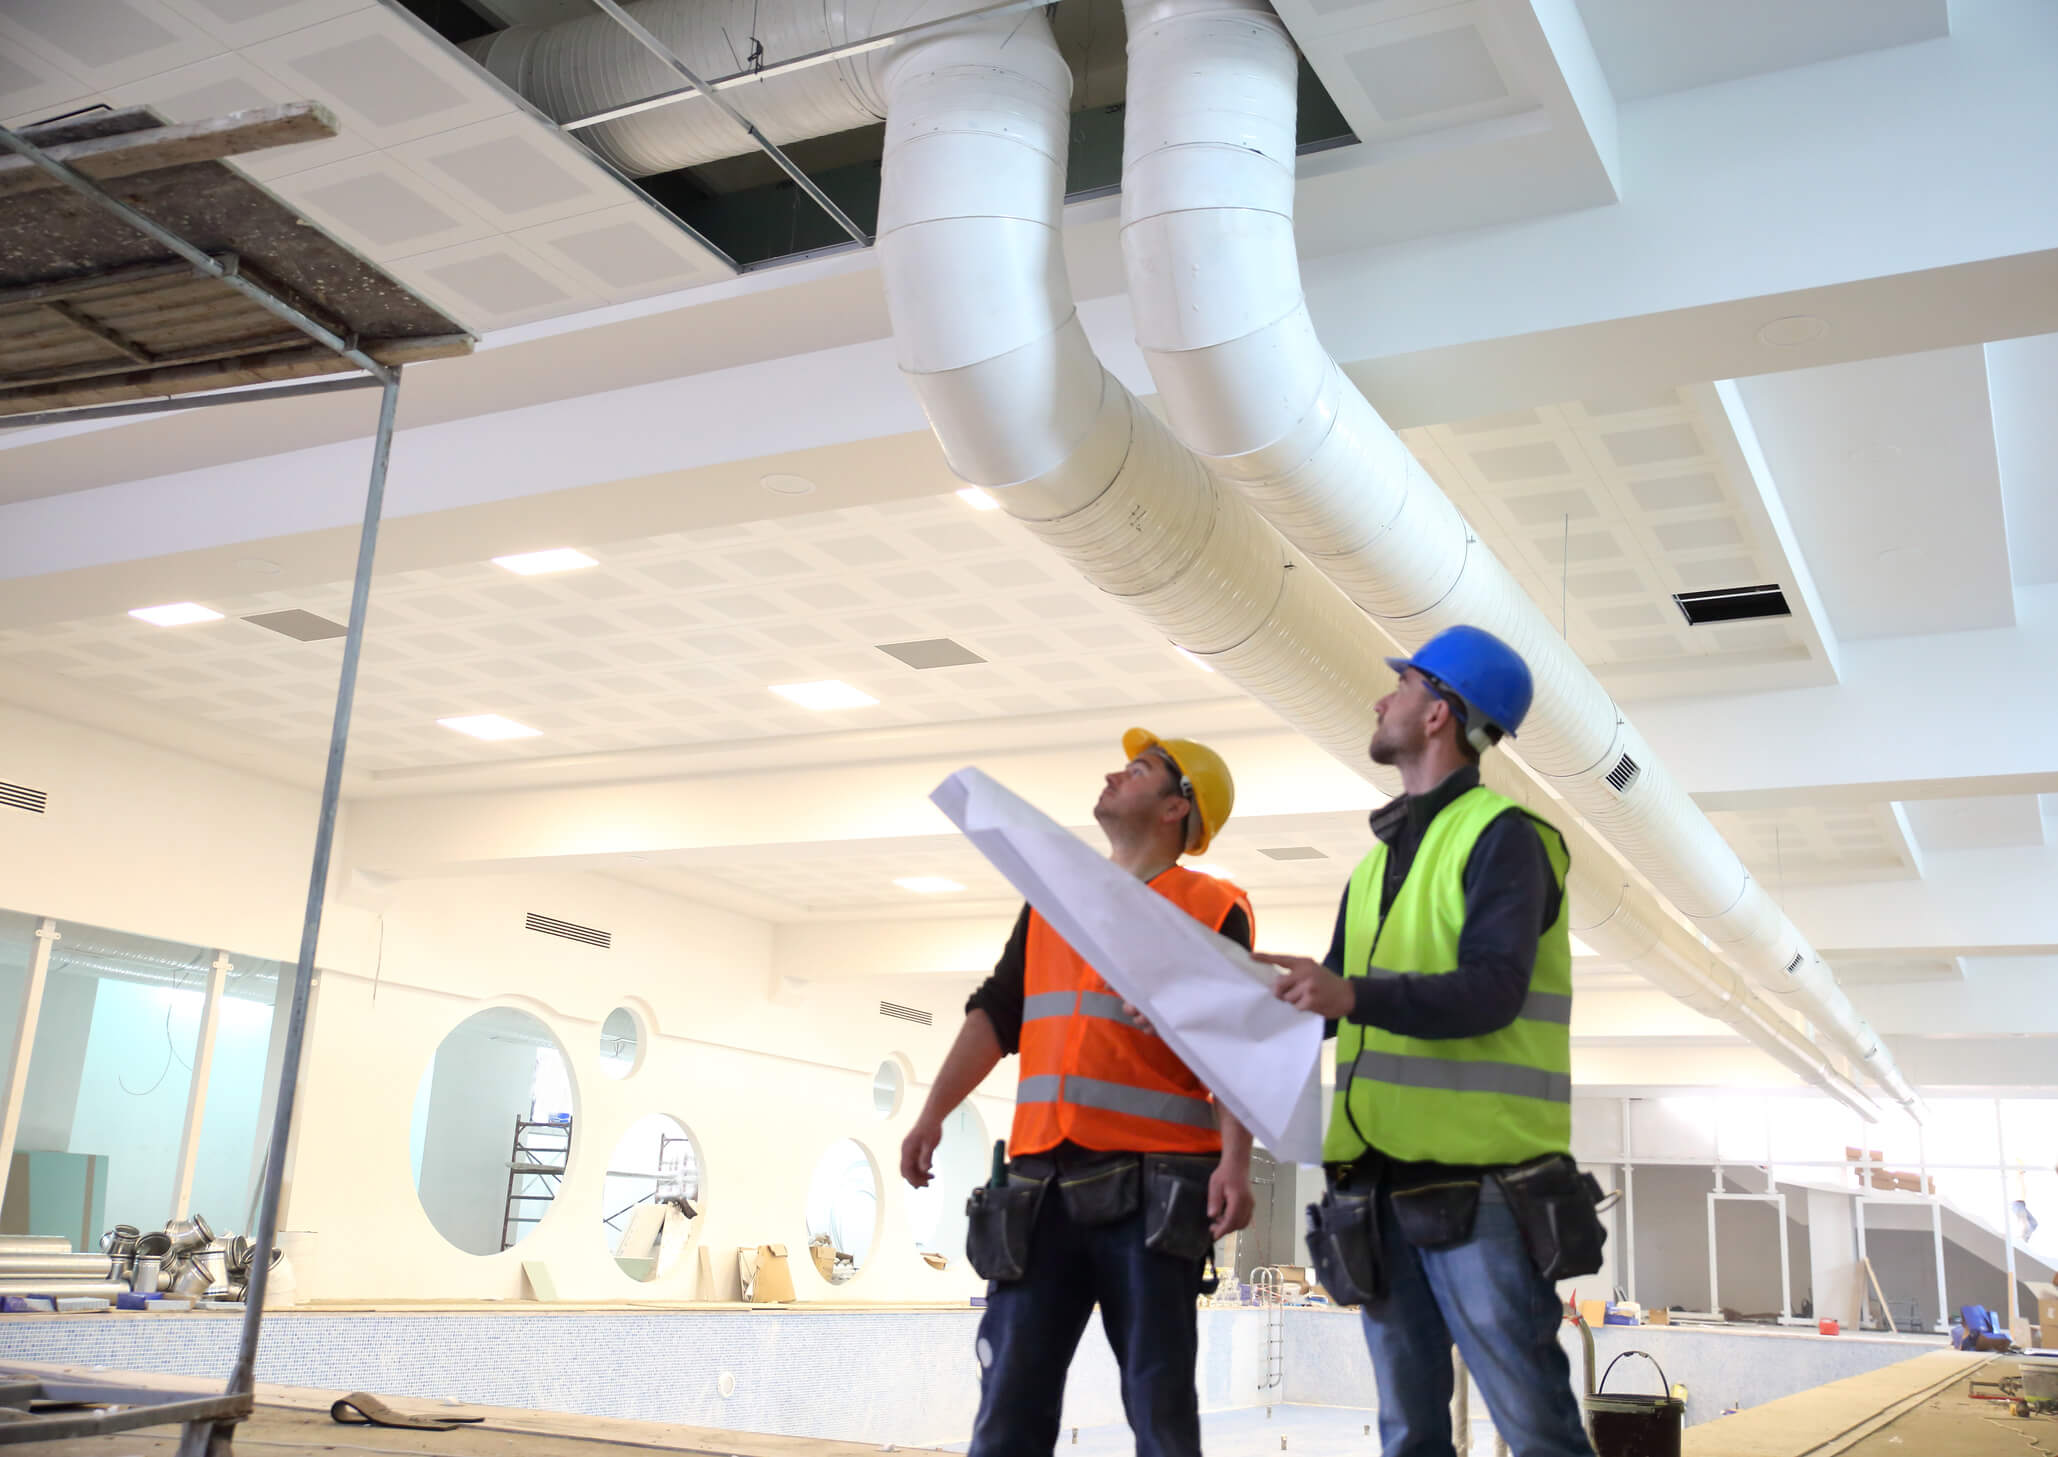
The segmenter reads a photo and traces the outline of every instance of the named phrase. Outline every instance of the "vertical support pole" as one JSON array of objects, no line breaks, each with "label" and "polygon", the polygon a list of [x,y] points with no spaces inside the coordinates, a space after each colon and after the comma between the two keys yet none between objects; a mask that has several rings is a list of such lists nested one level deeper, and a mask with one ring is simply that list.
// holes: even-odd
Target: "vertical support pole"
[{"label": "vertical support pole", "polygon": [[[1722,1308],[1719,1298],[1717,1243],[1717,1220],[1716,1213],[1718,1204],[1717,1191],[1711,1191],[1707,1196],[1708,1264],[1710,1284],[1709,1308],[1711,1313],[1719,1316]],[[1716,1183],[1719,1192],[1721,1180],[1718,1169]]]},{"label": "vertical support pole", "polygon": [[[2005,1141],[2005,1126],[2002,1116],[2000,1099],[1994,1101],[1997,1143],[1997,1158],[2001,1181],[2000,1217],[2005,1247],[2005,1263],[2007,1282],[2006,1309],[2011,1330],[2020,1316],[2013,1209],[2008,1194],[2006,1175],[2009,1171]],[[0,1177],[4,1177],[4,1169],[0,1169]]]},{"label": "vertical support pole", "polygon": [[[1865,1200],[1862,1192],[1852,1203],[1856,1234],[1859,1283],[1859,1326],[1862,1330],[1866,1305],[1871,1296],[1866,1281],[1870,1268],[1866,1242],[1864,1208]],[[1882,1293],[1882,1316],[1891,1327],[1891,1316],[1883,1307],[1883,1297]],[[1876,1274],[1870,1277],[1876,1284]]]},{"label": "vertical support pole", "polygon": [[0,1201],[4,1199],[11,1169],[42,1000],[54,943],[61,938],[53,918],[43,918],[37,927],[18,1017],[4,1102],[0,1102]]},{"label": "vertical support pole", "polygon": [[1630,1100],[1625,1098],[1621,1102],[1621,1135],[1623,1178],[1622,1218],[1625,1271],[1624,1287],[1627,1300],[1638,1302],[1636,1279],[1634,1196],[1633,1187],[1633,1160]]},{"label": "vertical support pole", "polygon": [[200,1139],[222,997],[232,964],[224,951],[218,950],[209,974],[196,1041],[189,1093],[169,1217],[175,1221],[189,1216]]},{"label": "vertical support pole", "polygon": [[393,368],[382,394],[315,841],[304,922],[284,1045],[254,1240],[255,1247],[236,1359],[225,1390],[231,1395],[251,1394],[271,1255],[276,1243],[280,1201],[313,981],[317,945],[329,873],[341,787],[397,405],[400,371]]},{"label": "vertical support pole", "polygon": [[1938,1328],[1946,1333],[1950,1329],[1945,1272],[1945,1252],[1941,1226],[1941,1201],[1933,1197],[1929,1199],[1936,1266],[1936,1283],[1938,1302]]},{"label": "vertical support pole", "polygon": [[1780,1244],[1780,1264],[1782,1293],[1781,1312],[1782,1322],[1793,1317],[1793,1304],[1791,1298],[1791,1276],[1790,1251],[1786,1197],[1782,1194],[1776,1194],[1775,1210],[1778,1221]]}]

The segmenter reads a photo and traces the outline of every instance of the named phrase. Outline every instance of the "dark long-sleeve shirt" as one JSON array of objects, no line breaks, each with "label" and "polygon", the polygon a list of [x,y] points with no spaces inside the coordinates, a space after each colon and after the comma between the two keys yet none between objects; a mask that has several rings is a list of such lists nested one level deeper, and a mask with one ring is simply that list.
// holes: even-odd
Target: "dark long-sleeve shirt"
[{"label": "dark long-sleeve shirt", "polygon": [[[1025,998],[1027,943],[1030,908],[1024,905],[992,974],[974,992],[966,1004],[966,1011],[983,1010],[993,1025],[1003,1053],[1018,1054]],[[1232,907],[1218,933],[1249,950],[1252,942],[1250,920],[1241,905]]]}]

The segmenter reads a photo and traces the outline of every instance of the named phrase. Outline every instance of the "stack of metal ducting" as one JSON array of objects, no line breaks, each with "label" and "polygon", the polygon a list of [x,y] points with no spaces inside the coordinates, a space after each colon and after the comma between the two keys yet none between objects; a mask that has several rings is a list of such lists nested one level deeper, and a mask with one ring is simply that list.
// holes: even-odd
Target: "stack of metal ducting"
[{"label": "stack of metal ducting", "polygon": [[0,1295],[24,1295],[66,1297],[96,1297],[111,1300],[130,1289],[122,1261],[107,1253],[74,1253],[68,1240],[58,1237],[30,1236],[0,1236]]},{"label": "stack of metal ducting", "polygon": [[0,1236],[0,1296],[95,1297],[112,1301],[124,1293],[162,1293],[235,1302],[245,1299],[255,1252],[253,1242],[243,1235],[218,1240],[203,1216],[196,1216],[169,1222],[163,1229],[144,1232],[129,1224],[118,1225],[102,1234],[99,1253],[74,1252],[66,1238],[46,1236]]}]

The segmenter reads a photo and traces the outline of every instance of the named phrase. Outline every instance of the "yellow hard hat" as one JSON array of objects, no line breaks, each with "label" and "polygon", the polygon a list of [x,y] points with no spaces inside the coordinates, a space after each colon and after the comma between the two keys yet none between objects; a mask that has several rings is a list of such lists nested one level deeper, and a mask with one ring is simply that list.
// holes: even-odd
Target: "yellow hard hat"
[{"label": "yellow hard hat", "polygon": [[1235,795],[1233,779],[1225,762],[1215,751],[1194,741],[1173,738],[1163,739],[1145,729],[1133,728],[1124,733],[1121,746],[1130,761],[1155,748],[1169,758],[1184,781],[1196,811],[1197,828],[1190,828],[1186,852],[1197,855],[1203,853],[1231,816]]}]

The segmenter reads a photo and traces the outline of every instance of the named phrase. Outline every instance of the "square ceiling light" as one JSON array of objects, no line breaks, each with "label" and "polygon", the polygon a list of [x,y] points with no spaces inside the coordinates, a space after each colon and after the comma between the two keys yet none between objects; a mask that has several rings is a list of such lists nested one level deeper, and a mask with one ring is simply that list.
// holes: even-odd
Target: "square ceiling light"
[{"label": "square ceiling light", "polygon": [[955,491],[957,497],[975,510],[988,511],[999,509],[999,503],[988,491],[976,486],[967,486]]},{"label": "square ceiling light", "polygon": [[160,627],[173,627],[222,620],[224,615],[193,602],[182,602],[130,610],[129,616]]},{"label": "square ceiling light", "polygon": [[816,711],[827,711],[875,706],[878,702],[876,698],[840,680],[824,680],[814,682],[772,685],[769,690],[801,707]]},{"label": "square ceiling light", "polygon": [[966,889],[963,885],[947,878],[936,876],[914,876],[895,879],[895,885],[910,892],[922,894],[938,894],[960,892]]},{"label": "square ceiling light", "polygon": [[483,740],[499,741],[539,736],[541,731],[497,714],[482,714],[438,719],[439,726]]},{"label": "square ceiling light", "polygon": [[563,547],[493,558],[493,564],[519,575],[541,575],[588,568],[598,565],[595,559],[573,548]]}]

